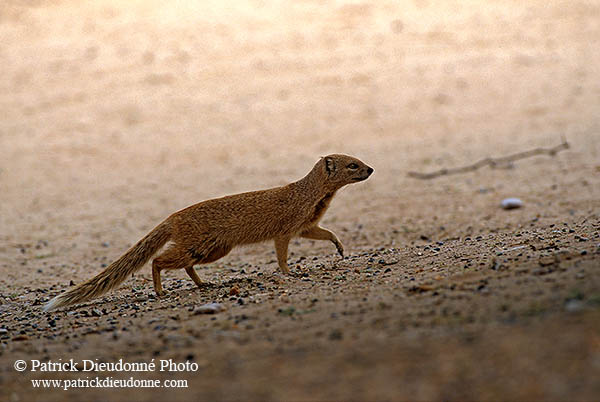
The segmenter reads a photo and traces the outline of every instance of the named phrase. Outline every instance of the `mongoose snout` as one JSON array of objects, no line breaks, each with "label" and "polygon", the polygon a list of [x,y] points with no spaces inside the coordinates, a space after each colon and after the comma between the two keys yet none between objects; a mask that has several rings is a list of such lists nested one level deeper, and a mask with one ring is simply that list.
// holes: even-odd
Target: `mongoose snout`
[{"label": "mongoose snout", "polygon": [[367,179],[374,171],[374,169],[370,167],[367,167],[366,173],[367,171],[366,177],[363,179]]},{"label": "mongoose snout", "polygon": [[374,169],[370,167],[367,167],[366,171],[366,175],[365,175],[351,179],[357,182],[366,180],[366,179],[370,177],[370,176],[374,171]]}]

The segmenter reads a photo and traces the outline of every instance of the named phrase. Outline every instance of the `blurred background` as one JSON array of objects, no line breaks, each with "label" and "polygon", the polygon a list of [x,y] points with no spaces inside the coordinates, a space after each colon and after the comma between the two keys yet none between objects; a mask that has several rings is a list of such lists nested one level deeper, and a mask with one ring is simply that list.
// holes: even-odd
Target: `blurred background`
[{"label": "blurred background", "polygon": [[[600,6],[595,1],[431,1],[427,0],[362,2],[352,1],[123,1],[5,1],[0,6],[0,179],[4,188],[2,211],[20,224],[32,214],[68,206],[97,215],[91,202],[110,203],[119,197],[127,203],[150,197],[165,204],[153,219],[163,218],[165,210],[179,208],[203,198],[286,183],[304,175],[321,155],[334,152],[352,153],[375,167],[374,183],[380,195],[398,196],[415,182],[406,181],[407,170],[427,171],[466,164],[487,156],[497,156],[539,146],[555,145],[564,134],[584,160],[598,160],[600,78]],[[37,212],[36,203],[46,205]]]}]

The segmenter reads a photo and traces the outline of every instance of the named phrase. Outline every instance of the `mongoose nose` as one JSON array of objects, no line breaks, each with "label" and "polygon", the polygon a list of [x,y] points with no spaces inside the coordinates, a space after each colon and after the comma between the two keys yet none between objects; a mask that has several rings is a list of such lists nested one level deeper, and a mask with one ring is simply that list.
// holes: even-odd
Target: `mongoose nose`
[{"label": "mongoose nose", "polygon": [[372,172],[375,170],[373,168],[369,167],[367,170],[367,172],[369,175],[373,173]]}]

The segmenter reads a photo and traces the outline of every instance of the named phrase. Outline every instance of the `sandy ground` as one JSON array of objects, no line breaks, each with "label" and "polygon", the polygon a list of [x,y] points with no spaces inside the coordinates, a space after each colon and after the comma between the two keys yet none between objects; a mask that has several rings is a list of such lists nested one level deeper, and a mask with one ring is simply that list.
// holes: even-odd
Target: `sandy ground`
[{"label": "sandy ground", "polygon": [[[600,7],[596,1],[350,1],[238,2],[204,1],[8,1],[0,5],[0,393],[1,401],[136,400],[596,400],[600,398]],[[349,255],[340,260],[331,244],[306,240],[292,241],[290,260],[294,276],[278,276],[272,244],[239,248],[218,262],[196,269],[213,286],[199,291],[182,271],[162,275],[169,298],[155,299],[148,265],[111,294],[72,310],[43,313],[39,307],[51,297],[95,275],[170,213],[207,198],[280,185],[304,176],[321,155],[337,152],[355,155],[376,169],[371,179],[341,190],[321,223],[339,234]],[[426,172],[559,143],[563,135],[572,147],[555,155],[528,158],[504,167],[427,180],[409,178],[408,170]],[[31,372],[32,361],[70,361],[195,363],[194,370]],[[185,380],[188,388],[35,388],[31,379],[85,380],[95,378]],[[199,305],[220,302],[228,309],[215,315],[196,314]],[[507,211],[498,206],[504,197],[520,197],[524,208]],[[14,370],[17,359],[29,364],[24,372]]]}]

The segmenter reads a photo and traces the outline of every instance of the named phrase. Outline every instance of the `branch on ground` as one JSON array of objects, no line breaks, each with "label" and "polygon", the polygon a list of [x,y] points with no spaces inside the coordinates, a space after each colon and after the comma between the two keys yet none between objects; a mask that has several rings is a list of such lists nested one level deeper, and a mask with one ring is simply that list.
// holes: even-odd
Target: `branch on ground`
[{"label": "branch on ground", "polygon": [[525,151],[502,157],[496,158],[486,158],[472,164],[455,168],[443,168],[434,172],[426,173],[416,172],[412,171],[408,172],[408,176],[411,177],[424,180],[436,178],[441,176],[459,174],[477,170],[485,166],[493,168],[504,166],[508,166],[514,161],[527,158],[538,155],[543,155],[554,156],[560,151],[571,148],[569,144],[564,137],[561,144],[551,148],[536,148],[531,150]]}]

